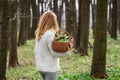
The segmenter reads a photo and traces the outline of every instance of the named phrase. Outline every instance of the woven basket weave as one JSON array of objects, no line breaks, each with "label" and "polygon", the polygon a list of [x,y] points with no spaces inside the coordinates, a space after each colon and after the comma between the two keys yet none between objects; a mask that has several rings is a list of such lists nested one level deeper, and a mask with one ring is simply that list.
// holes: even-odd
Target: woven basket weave
[{"label": "woven basket weave", "polygon": [[66,35],[70,37],[69,38],[72,38],[71,36],[67,31],[63,30],[60,30],[56,32],[54,39],[52,42],[52,47],[54,51],[59,52],[65,52],[69,49],[70,43],[70,39],[69,40],[69,42],[60,42],[56,41],[56,38],[57,34],[62,33],[60,32],[65,32],[63,33],[68,34]]}]

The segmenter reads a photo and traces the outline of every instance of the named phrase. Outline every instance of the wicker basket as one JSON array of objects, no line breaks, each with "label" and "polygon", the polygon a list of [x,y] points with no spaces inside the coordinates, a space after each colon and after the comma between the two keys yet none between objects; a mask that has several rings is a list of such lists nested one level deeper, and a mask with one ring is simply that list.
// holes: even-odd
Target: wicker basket
[{"label": "wicker basket", "polygon": [[[63,30],[60,30],[56,32],[54,39],[52,42],[52,47],[54,51],[59,52],[66,52],[68,49],[70,45],[70,40],[72,37],[71,36],[67,31]],[[68,37],[69,35],[69,42],[58,42],[57,40],[57,36],[62,32],[64,32]]]}]

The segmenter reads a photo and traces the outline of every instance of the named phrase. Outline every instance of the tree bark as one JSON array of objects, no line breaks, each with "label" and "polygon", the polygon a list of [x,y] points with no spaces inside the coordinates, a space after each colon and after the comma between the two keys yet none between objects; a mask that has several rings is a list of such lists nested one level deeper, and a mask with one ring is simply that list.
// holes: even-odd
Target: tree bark
[{"label": "tree bark", "polygon": [[[77,24],[76,13],[76,9],[75,0],[69,0],[71,1],[65,0],[66,14],[66,29],[74,38],[75,43],[76,41],[76,36],[77,34],[76,35],[77,28]],[[73,44],[76,45],[76,44],[77,43]]]},{"label": "tree bark", "polygon": [[50,10],[53,10],[52,4],[52,0],[50,0],[50,3],[49,4]]},{"label": "tree bark", "polygon": [[110,35],[111,33],[112,21],[112,10],[111,6],[112,4],[111,0],[109,0],[108,7],[109,5],[109,18],[108,27],[108,31]]},{"label": "tree bark", "polygon": [[17,49],[17,9],[18,5],[17,7],[18,3],[17,0],[13,0],[15,1],[11,1],[10,10],[11,8],[10,12],[11,18],[10,19],[11,23],[10,34],[10,47],[9,60],[9,67],[14,67],[18,66],[18,62]]},{"label": "tree bark", "polygon": [[58,0],[53,0],[54,4],[54,11],[57,16],[58,16]]},{"label": "tree bark", "polygon": [[[23,0],[25,1],[23,2],[27,4],[24,4],[24,7],[25,15],[24,13],[25,17],[24,16],[25,24],[25,28],[24,32],[25,32],[24,37],[25,45],[27,40],[28,40],[28,35],[30,40],[30,26],[31,28],[30,23],[30,18],[31,20],[30,11],[30,0]],[[29,31],[28,32],[28,30],[29,30]]]},{"label": "tree bark", "polygon": [[65,0],[65,8],[66,12],[65,10],[66,14],[65,12],[66,18],[66,30],[71,34],[70,19],[71,15],[70,9],[71,11],[70,6],[70,2],[67,0]]},{"label": "tree bark", "polygon": [[58,11],[63,8],[59,8],[58,10],[58,0],[53,0],[54,4],[54,11],[57,16],[57,20],[60,28],[61,28],[61,22],[60,24],[61,16],[60,17],[61,13]]},{"label": "tree bark", "polygon": [[93,2],[92,4],[92,0],[91,0],[92,6],[92,23],[93,35],[94,36],[95,29],[96,19],[96,6],[95,2],[97,1],[93,0]]},{"label": "tree bark", "polygon": [[117,16],[118,20],[118,29],[120,34],[120,0],[117,0],[118,13],[118,18]]},{"label": "tree bark", "polygon": [[79,49],[80,44],[80,40],[81,30],[81,12],[82,4],[82,0],[78,0],[79,7],[78,14],[79,15],[78,20],[78,27],[76,39],[76,44],[75,48],[79,51],[80,47]]},{"label": "tree bark", "polygon": [[82,56],[87,55],[88,55],[88,41],[89,27],[89,19],[90,5],[90,0],[83,0],[82,2],[81,15],[81,29],[80,42],[80,52]]},{"label": "tree bark", "polygon": [[26,44],[26,30],[27,24],[26,26],[27,22],[26,17],[26,13],[25,6],[26,8],[25,0],[20,0],[20,5],[21,11],[20,22],[20,26],[18,40],[18,46],[20,46]]},{"label": "tree bark", "polygon": [[[70,19],[70,28],[71,28],[70,32],[73,37],[74,37],[74,41],[76,42],[76,37],[77,33],[76,35],[77,27],[77,22],[76,9],[76,0],[70,0],[70,7],[71,11],[70,9],[71,15],[69,19]],[[76,44],[73,45],[76,46]]]},{"label": "tree bark", "polygon": [[[2,1],[0,0],[0,46],[1,44],[1,31],[2,19]],[[1,45],[0,47],[1,49]]]},{"label": "tree bark", "polygon": [[44,4],[43,0],[40,1],[41,5],[41,15],[42,15],[44,11],[43,2]]},{"label": "tree bark", "polygon": [[0,47],[1,45],[0,52],[0,80],[6,80],[6,67],[7,63],[6,65],[7,61],[7,57],[8,43],[8,34],[9,20],[9,0],[3,0],[1,1],[2,5],[1,3],[2,9],[2,20],[1,33],[1,43]]},{"label": "tree bark", "polygon": [[58,11],[58,15],[57,20],[58,18],[59,27],[62,28],[61,23],[63,12],[63,0],[61,0],[62,2],[60,3],[62,3],[59,8]]},{"label": "tree bark", "polygon": [[106,32],[107,24],[107,2],[109,1],[105,0],[97,0],[97,9],[96,24],[95,36],[94,43],[94,48],[93,53],[92,64],[91,75],[96,78],[105,78],[107,77],[106,70],[106,56],[107,42],[107,30]]},{"label": "tree bark", "polygon": [[116,41],[117,39],[117,0],[112,0],[113,5],[112,14],[112,21],[111,34],[111,38],[115,39]]},{"label": "tree bark", "polygon": [[39,13],[37,8],[36,1],[35,0],[31,0],[32,11],[33,15],[32,23],[31,34],[31,38],[35,38],[35,31],[37,28],[38,21],[39,19]]}]

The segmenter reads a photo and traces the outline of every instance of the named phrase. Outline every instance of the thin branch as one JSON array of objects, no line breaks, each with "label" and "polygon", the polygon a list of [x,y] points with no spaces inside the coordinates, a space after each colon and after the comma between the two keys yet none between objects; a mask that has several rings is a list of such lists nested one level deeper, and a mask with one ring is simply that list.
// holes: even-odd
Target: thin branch
[{"label": "thin branch", "polygon": [[10,18],[10,22],[15,20],[17,18],[17,14],[19,13],[16,12],[13,18]]}]

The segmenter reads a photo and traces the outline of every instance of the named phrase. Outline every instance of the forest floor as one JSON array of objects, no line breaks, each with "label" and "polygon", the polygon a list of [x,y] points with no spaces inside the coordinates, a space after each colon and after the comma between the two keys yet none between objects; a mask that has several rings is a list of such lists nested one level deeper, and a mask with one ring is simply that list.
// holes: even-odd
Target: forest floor
[{"label": "forest floor", "polygon": [[[61,63],[61,69],[59,73],[58,80],[120,80],[120,34],[117,41],[112,39],[108,36],[107,41],[107,58],[106,65],[107,73],[109,77],[110,78],[104,79],[95,79],[91,76],[90,75],[92,60],[93,49],[91,48],[89,48],[89,56],[80,56],[79,53],[77,54],[72,53],[72,54],[66,57],[60,59]],[[24,45],[18,48],[18,57],[20,66],[17,67],[13,69],[7,69],[7,79],[10,80],[40,80],[40,75],[36,68],[34,57],[34,44],[35,44],[34,40],[28,40],[26,45]],[[90,41],[92,45],[93,42],[93,36],[90,36]]]}]

